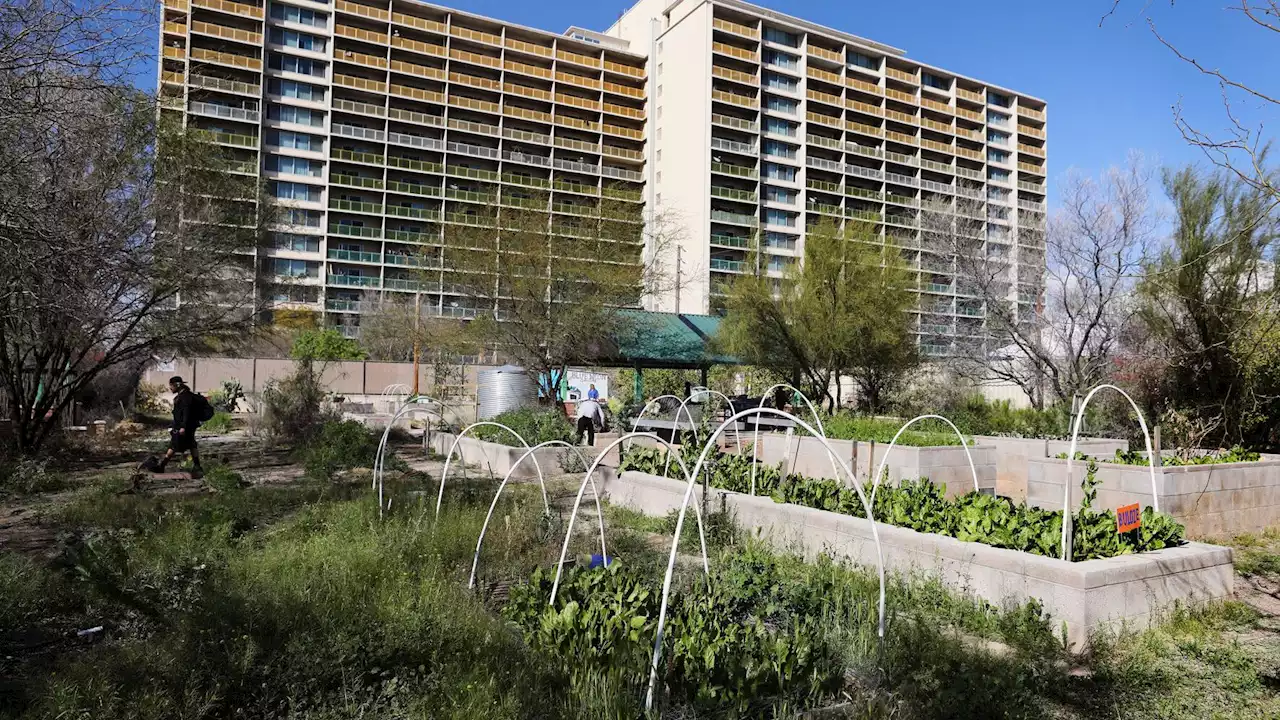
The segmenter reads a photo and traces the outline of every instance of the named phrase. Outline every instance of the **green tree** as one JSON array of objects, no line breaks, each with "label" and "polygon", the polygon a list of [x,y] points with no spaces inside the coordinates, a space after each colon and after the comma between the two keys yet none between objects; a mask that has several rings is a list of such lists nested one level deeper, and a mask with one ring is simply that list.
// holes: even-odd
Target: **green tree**
[{"label": "green tree", "polygon": [[303,330],[295,337],[290,352],[290,357],[297,360],[322,361],[339,361],[362,360],[366,358],[366,353],[361,347],[358,341],[344,337],[339,331],[333,328]]},{"label": "green tree", "polygon": [[875,412],[885,407],[889,392],[918,361],[907,310],[914,305],[912,274],[906,269],[895,245],[882,243],[865,225],[851,225],[842,230],[828,221],[809,228],[805,238],[803,262],[788,269],[780,279],[758,272],[738,277],[729,289],[725,317],[718,340],[727,351],[783,377],[798,378],[831,409],[840,403],[838,378],[847,373],[855,380],[866,408]]},{"label": "green tree", "polygon": [[1266,188],[1227,173],[1211,174],[1189,167],[1165,173],[1164,185],[1175,211],[1175,226],[1169,245],[1145,268],[1139,288],[1141,317],[1146,334],[1146,354],[1161,359],[1165,371],[1161,402],[1168,408],[1189,412],[1203,420],[1221,418],[1222,444],[1264,443],[1280,409],[1275,373],[1266,365],[1273,359],[1280,323],[1274,261],[1277,235],[1272,199]]}]

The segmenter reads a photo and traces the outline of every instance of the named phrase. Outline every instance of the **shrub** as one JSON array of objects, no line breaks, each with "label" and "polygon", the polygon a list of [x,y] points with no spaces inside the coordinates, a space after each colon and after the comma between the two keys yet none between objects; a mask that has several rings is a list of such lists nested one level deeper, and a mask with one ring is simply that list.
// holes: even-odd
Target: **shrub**
[{"label": "shrub", "polygon": [[333,328],[303,330],[297,335],[290,350],[290,356],[296,360],[331,361],[364,360],[367,355],[356,340],[347,338]]},{"label": "shrub", "polygon": [[317,480],[330,480],[338,471],[356,467],[371,466],[377,452],[378,442],[374,435],[361,423],[350,420],[339,421],[332,420],[324,422],[320,430],[305,447],[302,453],[307,475]]},{"label": "shrub", "polygon": [[[863,416],[841,413],[823,418],[824,428],[829,438],[850,440],[873,441],[880,443],[890,443],[905,421]],[[942,423],[927,425],[922,421],[903,433],[898,439],[898,445],[917,446],[948,446],[959,445],[960,441],[950,427]]]},{"label": "shrub", "polygon": [[224,411],[216,411],[213,417],[201,424],[201,428],[204,432],[212,434],[224,434],[231,431],[235,426],[235,421],[232,415]]},{"label": "shrub", "polygon": [[29,457],[0,461],[0,492],[21,495],[44,492],[53,492],[67,487],[67,480],[66,476],[51,469],[49,458],[39,458]]},{"label": "shrub", "polygon": [[263,420],[266,431],[273,437],[288,442],[302,444],[314,437],[326,420],[333,419],[332,415],[324,411],[322,404],[327,394],[319,381],[318,375],[310,362],[298,361],[293,374],[281,380],[268,383],[262,394]]},{"label": "shrub", "polygon": [[[574,427],[559,408],[534,408],[530,407],[504,412],[492,418],[492,422],[504,424],[519,434],[531,446],[553,440],[559,440],[570,443],[574,441],[576,432]],[[512,446],[520,446],[520,442],[509,433],[499,428],[491,426],[481,426],[473,431],[475,437],[482,440]]]}]

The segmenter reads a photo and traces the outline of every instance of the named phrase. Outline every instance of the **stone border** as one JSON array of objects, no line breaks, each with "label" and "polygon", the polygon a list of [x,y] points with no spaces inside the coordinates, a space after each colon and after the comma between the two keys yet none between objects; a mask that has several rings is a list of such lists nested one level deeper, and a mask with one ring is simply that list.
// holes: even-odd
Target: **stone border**
[{"label": "stone border", "polygon": [[[1190,466],[1158,467],[1156,477],[1161,509],[1185,524],[1189,537],[1210,537],[1260,531],[1280,523],[1280,459],[1265,459],[1260,461]],[[1099,462],[1097,476],[1099,483],[1096,507],[1114,509],[1134,502],[1146,507],[1152,504],[1150,472],[1148,467]],[[1051,509],[1061,509],[1066,477],[1066,459],[1047,458],[1028,460],[1028,504]],[[1082,496],[1081,486],[1085,476],[1085,463],[1075,462],[1072,504],[1077,506]]]},{"label": "stone border", "polygon": [[[982,445],[995,447],[997,473],[996,480],[997,494],[1011,498],[1016,502],[1025,501],[1028,495],[1028,482],[1029,460],[1054,457],[1069,452],[1070,440],[1056,440],[978,435],[973,438]],[[1079,438],[1077,451],[1096,457],[1112,457],[1117,450],[1129,450],[1128,440],[1104,438]]]},{"label": "stone border", "polygon": [[[490,470],[498,477],[503,477],[527,450],[523,447],[516,447],[480,440],[468,434],[459,442],[455,455],[468,465],[477,466],[486,471]],[[521,463],[511,478],[517,480],[537,480],[537,467],[541,467],[544,475],[548,477],[564,473],[559,461],[560,454],[570,451],[563,447],[548,447],[535,451],[538,465],[530,457]],[[449,452],[456,435],[451,433],[433,432],[428,446],[442,457]],[[585,446],[582,454],[588,463],[595,457]]]},{"label": "stone border", "polygon": [[[1234,579],[1231,549],[1199,543],[1148,553],[1074,563],[915,531],[880,523],[878,527],[886,568],[903,573],[923,573],[938,578],[949,587],[996,604],[1021,603],[1036,597],[1057,624],[1065,620],[1068,639],[1078,650],[1087,645],[1091,629],[1128,623],[1142,628],[1158,618],[1160,611],[1173,603],[1194,604],[1231,596]],[[730,510],[742,527],[756,531],[780,549],[797,551],[809,558],[824,553],[874,568],[877,556],[868,520],[712,488],[708,508]],[[657,517],[679,508],[687,483],[636,472],[627,472],[605,481],[604,490],[610,501]],[[700,488],[695,488],[694,499],[700,499]]]}]

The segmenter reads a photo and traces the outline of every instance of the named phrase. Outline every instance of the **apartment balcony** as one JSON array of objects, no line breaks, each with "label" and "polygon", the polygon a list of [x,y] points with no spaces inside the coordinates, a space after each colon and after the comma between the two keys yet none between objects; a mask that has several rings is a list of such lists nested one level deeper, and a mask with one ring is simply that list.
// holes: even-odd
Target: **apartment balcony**
[{"label": "apartment balcony", "polygon": [[[188,79],[189,83],[194,87],[253,96],[257,99],[261,94],[261,85],[201,75],[191,74]],[[178,75],[174,82],[182,82],[182,73],[165,73],[165,75]],[[171,82],[167,77],[164,82]]]},{"label": "apartment balcony", "polygon": [[957,98],[984,105],[986,104],[985,98],[983,93],[977,92],[962,88],[956,87],[955,92]]},{"label": "apartment balcony", "polygon": [[926,283],[921,286],[924,291],[929,293],[947,295],[952,294],[953,286],[948,284],[932,283]]},{"label": "apartment balcony", "polygon": [[1019,123],[1017,128],[1019,133],[1028,136],[1040,139],[1044,139],[1046,136],[1045,130],[1034,128],[1025,124]]},{"label": "apartment balcony", "polygon": [[759,133],[759,123],[717,113],[712,113],[712,123],[718,125],[751,133]]},{"label": "apartment balcony", "polygon": [[[910,118],[902,114],[860,101],[849,99],[845,103],[847,108],[878,117],[883,117],[892,113],[898,115]],[[835,98],[830,104],[839,104],[839,98]],[[905,122],[911,122],[908,118]],[[811,95],[814,92],[810,91]]]},{"label": "apartment balcony", "polygon": [[1039,147],[1023,143],[1018,143],[1018,148],[1019,152],[1024,153],[1038,157],[1043,158],[1046,156],[1045,150],[1043,147]]},{"label": "apartment balcony", "polygon": [[358,213],[379,215],[383,214],[384,208],[383,204],[370,202],[345,200],[331,197],[328,208],[345,212]]},{"label": "apartment balcony", "polygon": [[886,198],[886,193],[881,191],[871,190],[854,186],[847,186],[845,190],[845,194],[850,197],[859,198],[874,201],[880,201]]},{"label": "apartment balcony", "polygon": [[1020,172],[1033,174],[1043,177],[1045,176],[1045,170],[1043,166],[1018,161],[1017,166]]},{"label": "apartment balcony", "polygon": [[812,58],[816,58],[843,65],[845,60],[843,53],[814,45],[809,45],[807,48],[808,55]]},{"label": "apartment balcony", "polygon": [[354,263],[377,264],[381,264],[382,257],[379,253],[337,249],[329,249],[327,253],[328,259]]},{"label": "apartment balcony", "polygon": [[844,81],[840,74],[832,72],[813,66],[807,66],[806,71],[808,77],[830,83],[836,85],[842,85]]},{"label": "apartment balcony", "polygon": [[752,50],[748,50],[726,43],[716,41],[711,44],[713,52],[747,61],[758,63],[758,53]]},{"label": "apartment balcony", "polygon": [[1018,181],[1017,184],[1018,189],[1043,195],[1045,192],[1045,187],[1043,184],[1039,184],[1023,181]]},{"label": "apartment balcony", "polygon": [[193,21],[190,25],[192,34],[201,34],[253,45],[256,48],[262,44],[263,36],[261,32],[249,31],[201,21]]},{"label": "apartment balcony", "polygon": [[351,237],[371,239],[380,239],[382,236],[381,228],[360,226],[338,223],[330,223],[328,227],[329,234],[341,235]]},{"label": "apartment balcony", "polygon": [[881,138],[885,137],[885,132],[882,128],[865,124],[850,120],[845,122],[845,128],[850,131],[859,133],[870,136]]},{"label": "apartment balcony", "polygon": [[758,146],[752,144],[737,142],[717,137],[712,137],[710,141],[710,146],[712,150],[720,150],[754,156],[758,154]]},{"label": "apartment balcony", "polygon": [[[198,47],[191,49],[191,58],[194,60],[232,66],[238,68],[256,71],[262,71],[263,64],[260,59],[226,52],[222,52]],[[169,57],[168,52],[171,48],[166,47],[166,57]]]},{"label": "apartment balcony", "polygon": [[393,36],[391,40],[391,46],[397,48],[406,50],[417,53],[434,57],[446,57],[448,53],[446,48],[442,45],[410,39],[398,36]]},{"label": "apartment balcony", "polygon": [[712,162],[710,168],[711,172],[753,179],[759,179],[758,171],[754,168],[726,163]]},{"label": "apartment balcony", "polygon": [[985,123],[985,117],[982,113],[970,110],[960,107],[953,108],[955,116],[961,117],[978,123]]},{"label": "apartment balcony", "polygon": [[386,156],[379,154],[341,149],[332,149],[331,156],[335,159],[351,162],[373,165],[394,164],[396,163],[387,163],[388,159]]},{"label": "apartment balcony", "polygon": [[752,227],[758,226],[759,222],[759,218],[754,215],[749,215],[713,209],[711,212],[711,220],[715,222],[742,225]]},{"label": "apartment balcony", "polygon": [[330,273],[327,277],[327,284],[331,285],[347,287],[360,287],[377,288],[381,286],[379,277],[358,275]]},{"label": "apartment balcony", "polygon": [[258,123],[260,116],[259,111],[212,103],[196,101],[191,101],[188,107],[189,112],[199,115],[228,119],[245,122]]},{"label": "apartment balcony", "polygon": [[759,79],[757,75],[740,71],[717,65],[712,65],[712,76],[714,77],[751,86],[759,86]]},{"label": "apartment balcony", "polygon": [[733,273],[743,273],[747,271],[747,265],[745,261],[724,259],[720,258],[711,258],[709,264],[710,270]]},{"label": "apartment balcony", "polygon": [[254,18],[260,20],[264,18],[264,7],[240,3],[229,0],[191,0],[190,4],[195,7],[205,8],[227,14]]},{"label": "apartment balcony", "polygon": [[377,8],[345,0],[335,0],[335,9],[340,13],[355,15],[383,22],[389,21],[391,13],[385,9]]},{"label": "apartment balcony", "polygon": [[637,79],[643,79],[645,76],[645,68],[622,64],[614,61],[604,60],[604,68],[606,71],[628,76]]},{"label": "apartment balcony", "polygon": [[809,111],[805,114],[808,121],[835,128],[841,128],[844,122],[841,115],[829,115]]},{"label": "apartment balcony", "polygon": [[1046,121],[1046,113],[1042,110],[1037,110],[1025,107],[1019,104],[1017,111],[1019,115],[1025,117],[1042,122]]},{"label": "apartment balcony", "polygon": [[1026,210],[1038,212],[1045,212],[1046,207],[1045,203],[1026,200],[1019,198],[1017,203],[1019,208]]},{"label": "apartment balcony", "polygon": [[[187,77],[184,72],[176,71],[162,71],[161,76],[161,82],[165,84],[184,85],[187,81]],[[198,76],[191,76],[193,84],[196,84],[195,80]]]},{"label": "apartment balcony", "polygon": [[746,96],[726,91],[713,89],[712,94],[713,100],[727,103],[741,107],[756,109],[758,105],[758,101],[756,97],[752,96]]},{"label": "apartment balcony", "polygon": [[885,96],[903,103],[911,105],[918,105],[918,98],[914,95],[891,88],[885,88]]},{"label": "apartment balcony", "polygon": [[252,148],[256,149],[258,145],[258,138],[255,136],[233,133],[210,131],[200,131],[200,136],[207,141],[217,144],[228,145],[239,147]]},{"label": "apartment balcony", "polygon": [[733,34],[749,38],[756,40],[760,40],[760,29],[716,17],[713,20],[713,28]]},{"label": "apartment balcony", "polygon": [[857,90],[871,94],[884,96],[884,88],[872,83],[850,76],[845,78],[845,82],[848,88]]},{"label": "apartment balcony", "polygon": [[910,72],[906,71],[886,65],[884,70],[886,76],[898,80],[909,83],[918,85],[919,81],[918,72]]},{"label": "apartment balcony", "polygon": [[393,23],[430,31],[443,35],[447,33],[447,28],[445,24],[436,21],[405,14],[392,12],[392,21]]},{"label": "apartment balcony", "polygon": [[163,0],[163,4],[166,9],[176,10],[185,12],[189,9],[188,0]]},{"label": "apartment balcony", "polygon": [[746,237],[722,234],[718,233],[712,233],[710,237],[710,243],[716,245],[724,247],[741,248],[745,249],[750,247],[751,243],[750,239]]},{"label": "apartment balcony", "polygon": [[357,313],[364,311],[364,304],[358,301],[353,300],[335,299],[326,299],[325,310],[332,312],[346,312]]}]

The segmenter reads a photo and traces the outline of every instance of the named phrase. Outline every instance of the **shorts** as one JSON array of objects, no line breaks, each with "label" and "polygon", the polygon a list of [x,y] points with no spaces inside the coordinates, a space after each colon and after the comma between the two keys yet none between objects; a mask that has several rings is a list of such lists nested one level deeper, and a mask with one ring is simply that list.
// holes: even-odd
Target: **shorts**
[{"label": "shorts", "polygon": [[170,447],[175,453],[188,452],[196,449],[197,445],[194,431],[190,430],[180,435],[175,431],[171,431]]}]

